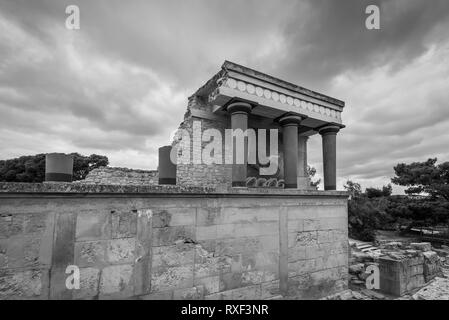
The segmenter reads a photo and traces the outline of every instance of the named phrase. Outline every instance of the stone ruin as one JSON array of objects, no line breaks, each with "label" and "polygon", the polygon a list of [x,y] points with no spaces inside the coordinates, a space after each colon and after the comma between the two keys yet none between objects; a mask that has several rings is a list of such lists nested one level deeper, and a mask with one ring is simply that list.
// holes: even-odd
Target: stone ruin
[{"label": "stone ruin", "polygon": [[[189,98],[187,111],[180,127],[193,137],[193,145],[183,154],[179,154],[178,140],[159,149],[159,163],[157,172],[113,171],[105,168],[92,172],[84,183],[71,183],[73,158],[60,154],[47,154],[47,181],[43,183],[0,183],[0,299],[319,299],[348,289],[348,193],[336,190],[336,150],[337,134],[344,126],[341,118],[344,102],[231,62],[225,62],[217,73]],[[202,135],[207,129],[215,129],[222,134],[227,129],[275,129],[279,131],[278,170],[268,177],[260,176],[264,163],[237,162],[217,164],[183,163],[180,157],[199,158],[204,141],[195,136],[195,124],[200,123]],[[307,171],[307,138],[315,134],[322,136],[324,191],[311,187]],[[67,266],[76,266],[80,273],[80,290],[66,287]],[[176,161],[170,161],[173,153]]]}]

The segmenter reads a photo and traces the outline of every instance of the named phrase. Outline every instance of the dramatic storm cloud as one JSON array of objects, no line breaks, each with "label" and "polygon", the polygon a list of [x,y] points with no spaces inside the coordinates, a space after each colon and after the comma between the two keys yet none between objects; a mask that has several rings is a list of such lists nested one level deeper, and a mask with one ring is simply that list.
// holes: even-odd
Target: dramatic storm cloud
[{"label": "dramatic storm cloud", "polygon": [[[38,1],[0,0],[0,158],[4,159],[27,154],[56,151],[105,154],[111,159],[111,165],[151,169],[157,166],[157,147],[168,143],[170,134],[183,118],[188,96],[216,72],[225,59],[239,63],[344,100],[346,104],[343,120],[347,126],[338,136],[338,164],[340,184],[347,179],[359,181],[365,187],[386,185],[393,173],[392,167],[399,162],[421,161],[429,157],[449,160],[449,25],[449,2],[445,0],[328,1],[322,0],[296,1],[194,1]],[[381,8],[381,30],[365,29],[365,8],[371,3]],[[81,30],[65,29],[65,7],[72,4],[78,5],[81,12]],[[309,141],[310,163],[321,172],[321,142],[317,135]]]}]

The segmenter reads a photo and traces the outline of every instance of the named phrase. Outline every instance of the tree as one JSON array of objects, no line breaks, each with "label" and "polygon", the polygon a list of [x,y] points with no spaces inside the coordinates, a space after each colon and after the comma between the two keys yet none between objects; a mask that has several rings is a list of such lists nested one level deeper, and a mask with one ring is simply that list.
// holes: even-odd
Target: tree
[{"label": "tree", "polygon": [[[45,154],[36,154],[38,155],[24,156],[17,158],[5,160],[0,160],[0,181],[13,182],[43,182],[45,179]],[[73,153],[74,158],[73,175],[73,180],[83,180],[91,170],[103,166],[107,166],[109,162],[107,157],[99,155],[93,154],[89,156],[84,156],[77,153]]]},{"label": "tree", "polygon": [[359,197],[362,193],[361,189],[361,185],[358,183],[348,180],[344,186],[345,190],[349,192],[350,195],[350,199],[353,199]]},{"label": "tree", "polygon": [[84,179],[91,170],[104,166],[107,166],[109,162],[107,157],[99,155],[93,154],[89,156],[83,156],[77,153],[73,153],[74,159],[73,180],[80,180]]},{"label": "tree", "polygon": [[368,198],[374,198],[385,197],[389,197],[392,193],[392,188],[391,184],[386,185],[388,186],[383,186],[382,189],[376,188],[366,188],[365,193]]},{"label": "tree", "polygon": [[408,187],[405,192],[410,195],[414,195],[426,193],[435,198],[442,198],[449,202],[449,162],[445,162],[437,165],[437,157],[423,162],[414,162],[410,164],[400,163],[394,167],[395,174],[396,176],[392,178],[392,182],[395,184]]},{"label": "tree", "polygon": [[316,187],[320,184],[321,180],[322,179],[315,180],[317,181],[312,181],[312,179],[315,175],[316,174],[316,170],[315,168],[308,165],[307,168],[307,173],[310,178],[310,184],[312,187]]}]

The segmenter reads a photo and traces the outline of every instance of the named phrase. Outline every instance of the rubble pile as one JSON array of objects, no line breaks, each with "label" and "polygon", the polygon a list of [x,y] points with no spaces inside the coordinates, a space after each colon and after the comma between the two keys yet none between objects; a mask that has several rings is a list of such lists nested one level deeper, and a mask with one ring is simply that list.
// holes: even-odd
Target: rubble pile
[{"label": "rubble pile", "polygon": [[[438,296],[447,298],[449,293],[449,279],[447,279],[449,248],[444,246],[438,249],[434,248],[429,242],[409,243],[398,241],[384,241],[375,245],[358,241],[350,240],[351,251],[349,272],[350,276],[349,291],[333,299],[341,300],[354,299],[393,299],[400,297],[407,299],[434,299]],[[366,279],[373,274],[366,269],[371,265],[378,267],[380,290],[368,290],[366,286]],[[358,292],[354,296],[353,292]]]}]

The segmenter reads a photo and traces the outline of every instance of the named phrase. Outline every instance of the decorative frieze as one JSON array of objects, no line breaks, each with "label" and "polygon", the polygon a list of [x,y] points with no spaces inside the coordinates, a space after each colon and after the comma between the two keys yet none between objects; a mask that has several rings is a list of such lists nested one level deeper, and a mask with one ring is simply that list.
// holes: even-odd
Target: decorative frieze
[{"label": "decorative frieze", "polygon": [[[245,93],[286,105],[294,106],[305,111],[312,112],[334,119],[338,122],[341,122],[341,112],[331,108],[298,98],[292,95],[288,95],[271,89],[266,88],[229,77],[226,79],[221,79],[225,81],[220,81],[222,86]],[[210,102],[214,100],[219,92],[219,88],[217,88],[209,97]]]}]

